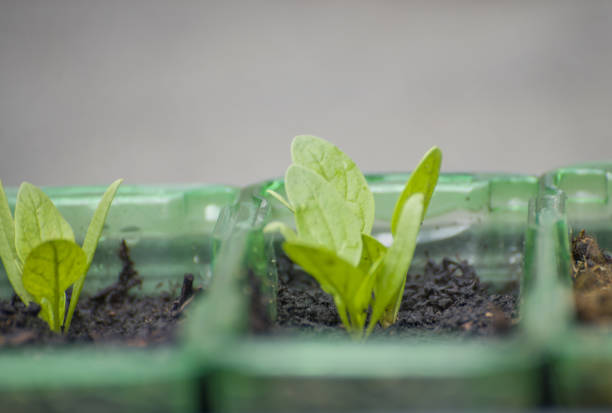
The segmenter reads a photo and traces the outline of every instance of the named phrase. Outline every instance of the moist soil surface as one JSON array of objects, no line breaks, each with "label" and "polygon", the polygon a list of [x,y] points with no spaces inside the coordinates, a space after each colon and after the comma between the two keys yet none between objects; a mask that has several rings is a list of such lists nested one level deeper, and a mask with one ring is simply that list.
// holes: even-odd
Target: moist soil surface
[{"label": "moist soil surface", "polygon": [[612,319],[612,255],[608,252],[601,249],[593,236],[589,235],[583,230],[572,241],[572,273],[576,313],[579,320],[588,323],[610,323]]},{"label": "moist soil surface", "polygon": [[[446,258],[439,262],[428,261],[422,274],[408,274],[401,306],[397,323],[386,329],[377,328],[372,335],[387,336],[427,336],[431,334],[446,333],[464,336],[485,336],[510,332],[518,321],[516,285],[507,293],[491,293],[489,288],[481,283],[473,267],[462,261],[456,261]],[[316,281],[304,271],[295,267],[287,257],[281,257],[278,262],[279,286],[277,297],[277,321],[273,324],[262,321],[261,317],[250,320],[253,332],[269,332],[279,334],[302,332],[343,333],[343,328],[331,296],[321,290]],[[252,305],[251,313],[262,313],[264,309],[257,300]]]},{"label": "moist soil surface", "polygon": [[[0,301],[0,347],[7,347],[27,345],[60,345],[70,343],[118,343],[141,347],[174,342],[178,325],[181,324],[183,311],[199,291],[193,287],[193,275],[185,274],[181,292],[164,292],[151,296],[145,296],[136,292],[142,283],[142,279],[138,274],[130,257],[128,248],[124,241],[118,251],[123,267],[115,283],[92,295],[81,294],[69,331],[65,334],[54,333],[38,315],[40,307],[32,302],[27,308],[15,295],[12,299]],[[70,303],[70,296],[68,292],[66,302]]]}]

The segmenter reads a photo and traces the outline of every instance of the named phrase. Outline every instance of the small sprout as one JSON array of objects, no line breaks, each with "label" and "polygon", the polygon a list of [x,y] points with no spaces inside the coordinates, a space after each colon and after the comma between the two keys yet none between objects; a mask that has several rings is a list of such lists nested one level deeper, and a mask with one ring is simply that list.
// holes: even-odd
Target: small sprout
[{"label": "small sprout", "polygon": [[292,212],[294,212],[293,208],[289,203],[288,201],[284,199],[281,195],[274,191],[270,189],[269,189],[265,191],[267,193],[278,200],[282,204]]},{"label": "small sprout", "polygon": [[392,244],[388,249],[371,235],[375,213],[374,197],[363,174],[352,160],[333,144],[317,137],[304,135],[294,138],[291,149],[293,163],[285,174],[285,190],[288,200],[272,190],[267,192],[295,213],[296,233],[284,223],[272,222],[263,231],[280,231],[285,238],[283,249],[288,256],[316,279],[322,289],[332,296],[343,324],[352,338],[361,339],[369,335],[378,322],[385,328],[396,322],[407,274],[415,250],[417,236],[438,179],[441,162],[441,152],[436,146],[429,150],[411,175],[395,206],[391,222]]},{"label": "small sprout", "polygon": [[275,221],[266,225],[263,229],[264,233],[276,232],[280,232],[286,240],[290,241],[297,239],[297,235],[293,229],[287,225],[281,222]]},{"label": "small sprout", "polygon": [[[14,223],[3,187],[0,180],[0,258],[15,292],[27,306],[33,301],[41,306],[39,316],[47,322],[51,330],[57,332],[68,331],[83,285],[85,277],[93,259],[95,252],[111,203],[122,180],[120,179],[112,183],[104,194],[95,212],[89,227],[82,247],[75,243],[73,230],[44,192],[28,182],[23,183],[18,191]],[[71,285],[73,288],[67,317],[65,313],[66,305],[66,291]]]}]

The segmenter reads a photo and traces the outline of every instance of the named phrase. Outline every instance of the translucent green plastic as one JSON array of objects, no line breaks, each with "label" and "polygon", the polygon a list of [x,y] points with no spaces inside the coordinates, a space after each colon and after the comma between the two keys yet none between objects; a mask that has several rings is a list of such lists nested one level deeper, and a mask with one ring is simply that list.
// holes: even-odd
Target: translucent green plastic
[{"label": "translucent green plastic", "polygon": [[612,163],[600,162],[559,169],[547,174],[542,179],[542,193],[552,194],[557,193],[560,201],[543,209],[539,213],[556,214],[559,230],[553,239],[557,241],[557,248],[548,249],[550,259],[554,260],[557,271],[554,278],[556,282],[557,300],[561,305],[561,315],[558,322],[562,331],[556,340],[550,340],[551,366],[550,374],[551,382],[551,392],[556,403],[566,406],[612,407],[612,326],[593,326],[580,324],[575,320],[571,284],[570,267],[571,261],[569,237],[576,234],[583,229],[595,236],[600,246],[608,251],[612,251],[612,202],[609,197],[612,192]]},{"label": "translucent green plastic", "polygon": [[[520,324],[511,336],[481,339],[461,339],[451,336],[434,337],[429,340],[373,339],[361,345],[348,338],[304,336],[277,338],[250,335],[247,331],[250,300],[249,272],[262,281],[263,296],[271,317],[275,317],[276,259],[280,237],[261,231],[267,223],[277,219],[293,226],[293,216],[278,201],[266,195],[267,188],[284,195],[283,180],[267,181],[238,191],[222,186],[121,187],[115,200],[84,291],[94,291],[113,282],[121,265],[116,255],[119,242],[126,238],[139,273],[146,279],[142,290],[150,293],[180,282],[184,273],[191,272],[209,291],[189,312],[184,337],[176,347],[149,349],[80,347],[56,349],[26,348],[0,351],[0,411],[147,411],[401,411],[412,408],[433,409],[518,408],[546,405],[612,407],[612,328],[581,325],[575,321],[571,286],[569,236],[584,228],[596,236],[601,246],[612,251],[612,162],[565,167],[538,178],[519,175],[442,174],[419,237],[412,269],[421,270],[427,258],[454,256],[468,260],[493,290],[517,282],[520,288]],[[81,241],[104,187],[45,188],[74,229],[77,241]],[[368,175],[367,179],[377,201],[373,233],[383,239],[390,236],[389,224],[394,205],[409,174]],[[11,288],[3,272],[0,278],[0,295],[8,297]],[[17,190],[6,191],[13,207]]]},{"label": "translucent green plastic", "polygon": [[[262,228],[269,222],[277,220],[293,226],[292,214],[275,199],[265,195],[268,188],[284,195],[283,182],[279,180],[251,186],[241,190],[239,202],[220,219],[216,233],[220,245],[210,292],[225,309],[218,320],[202,320],[199,330],[190,330],[190,344],[211,336],[218,336],[214,362],[205,358],[212,353],[209,346],[192,350],[215,367],[206,380],[206,397],[213,411],[334,411],[338,410],[395,411],[410,408],[467,408],[491,406],[513,408],[537,405],[540,401],[540,347],[530,341],[525,327],[506,338],[464,339],[445,335],[428,341],[376,339],[360,344],[341,337],[332,338],[304,336],[283,339],[249,335],[246,331],[250,301],[249,272],[261,279],[271,317],[275,315],[276,259],[278,237],[263,234]],[[421,231],[412,267],[421,270],[427,258],[438,259],[447,256],[464,258],[475,266],[482,279],[498,289],[512,283],[523,284],[521,317],[535,323],[538,319],[523,312],[523,306],[534,312],[542,310],[529,298],[539,295],[529,289],[541,288],[536,275],[524,272],[524,247],[528,228],[529,200],[538,194],[538,181],[535,177],[515,175],[442,174]],[[376,214],[373,233],[383,240],[390,235],[389,224],[395,203],[410,174],[389,174],[367,176],[376,201]],[[214,310],[210,300],[198,309],[200,315]]]},{"label": "translucent green plastic", "polygon": [[[187,354],[185,339],[173,346],[149,349],[84,345],[54,349],[31,347],[20,349],[1,349],[0,357],[0,411],[15,412],[83,411],[89,412],[180,411],[198,411],[200,407],[196,377],[200,373]],[[185,273],[194,273],[197,285],[208,286],[214,254],[213,230],[221,210],[237,198],[237,190],[229,187],[196,185],[164,186],[127,186],[121,186],[113,203],[91,268],[84,285],[84,293],[93,292],[114,282],[121,267],[117,253],[121,240],[126,240],[137,269],[144,280],[141,292],[156,294],[179,286]],[[92,215],[106,187],[67,187],[63,188],[43,188],[73,228],[77,242],[81,243]],[[11,296],[13,290],[3,272],[0,276],[0,291],[3,297]],[[7,196],[13,209],[16,196],[16,188],[7,188]]]}]

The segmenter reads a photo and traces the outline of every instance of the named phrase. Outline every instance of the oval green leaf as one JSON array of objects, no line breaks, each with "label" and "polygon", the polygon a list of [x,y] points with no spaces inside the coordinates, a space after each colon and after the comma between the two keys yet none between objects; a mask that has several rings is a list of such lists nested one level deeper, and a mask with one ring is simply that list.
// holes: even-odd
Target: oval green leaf
[{"label": "oval green leaf", "polygon": [[77,281],[84,273],[87,267],[87,256],[80,246],[72,241],[64,240],[54,240],[44,242],[32,250],[25,262],[23,273],[23,284],[27,291],[33,296],[35,301],[43,306],[43,300],[47,301],[43,307],[49,308],[52,313],[47,315],[47,320],[52,320],[53,324],[49,327],[58,333],[63,322],[63,311],[60,307],[65,304],[65,290]]},{"label": "oval green leaf", "polygon": [[439,148],[434,146],[427,152],[418,165],[412,173],[406,185],[395,206],[392,217],[391,224],[391,230],[394,237],[397,232],[398,222],[403,210],[404,203],[415,193],[422,193],[424,196],[424,203],[421,221],[422,223],[430,201],[437,183],[442,159],[442,154]]},{"label": "oval green leaf", "polygon": [[61,239],[74,241],[74,235],[72,229],[59,212],[53,203],[42,190],[29,183],[25,182],[19,188],[15,210],[15,244],[18,255],[23,263],[25,262],[31,251],[40,244],[45,241]]},{"label": "oval green leaf", "polygon": [[353,160],[337,147],[323,139],[308,135],[302,135],[294,138],[291,148],[292,159],[295,164],[309,169],[320,175],[323,179],[332,184],[347,204],[348,209],[360,220],[361,232],[369,234],[373,225],[375,208],[373,195],[368,186],[366,179]]},{"label": "oval green leaf", "polygon": [[311,170],[298,165],[293,165],[288,168],[285,179],[287,196],[294,210],[298,238],[309,244],[319,245],[334,251],[341,257],[353,265],[357,266],[361,257],[362,245],[360,220],[347,208],[345,203],[333,186],[319,175]]}]

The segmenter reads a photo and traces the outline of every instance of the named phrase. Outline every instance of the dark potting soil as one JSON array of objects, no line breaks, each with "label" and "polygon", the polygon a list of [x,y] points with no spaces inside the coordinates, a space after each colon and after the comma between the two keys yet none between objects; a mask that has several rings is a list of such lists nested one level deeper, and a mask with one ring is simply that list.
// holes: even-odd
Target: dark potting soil
[{"label": "dark potting soil", "polygon": [[[401,306],[397,323],[385,330],[377,327],[373,334],[389,336],[426,336],[430,333],[449,333],[465,336],[485,336],[510,332],[518,320],[516,285],[513,293],[491,293],[487,286],[481,283],[473,267],[462,261],[456,261],[445,258],[439,263],[428,261],[422,274],[408,274]],[[259,328],[253,328],[257,332],[269,331],[280,334],[302,331],[329,333],[342,331],[342,326],[331,296],[324,292],[313,278],[300,269],[296,268],[287,257],[281,257],[278,262],[279,286],[277,297],[277,322],[270,328],[265,328],[265,324],[259,320]],[[261,313],[262,307],[255,302],[255,311]]]},{"label": "dark potting soil", "polygon": [[[118,254],[124,266],[115,283],[93,295],[81,295],[69,330],[66,335],[52,332],[44,321],[37,316],[41,307],[33,303],[27,307],[14,295],[12,299],[0,301],[0,347],[28,345],[55,345],[90,342],[97,343],[119,343],[140,347],[157,344],[170,343],[175,340],[177,328],[181,323],[183,311],[201,290],[193,287],[193,275],[186,274],[180,294],[173,292],[162,292],[158,295],[146,296],[133,291],[142,285],[142,279],[138,274],[130,257],[127,245],[123,241]],[[66,303],[71,300],[68,293]]]},{"label": "dark potting soil", "polygon": [[582,230],[578,235],[572,239],[572,273],[576,314],[580,321],[588,323],[612,323],[612,254],[600,248],[595,238]]}]

